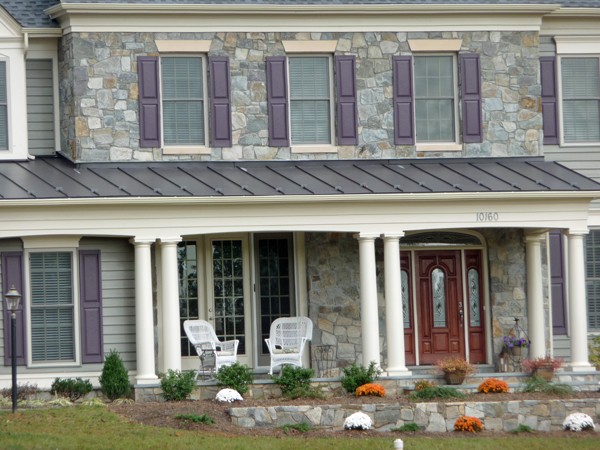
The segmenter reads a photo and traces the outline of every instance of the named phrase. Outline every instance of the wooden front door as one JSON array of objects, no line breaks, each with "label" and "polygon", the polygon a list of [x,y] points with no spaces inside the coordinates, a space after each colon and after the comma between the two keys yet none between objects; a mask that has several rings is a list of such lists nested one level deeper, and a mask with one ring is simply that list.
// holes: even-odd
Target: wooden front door
[{"label": "wooden front door", "polygon": [[464,317],[461,281],[461,266],[460,251],[454,250],[445,251],[430,251],[416,252],[417,264],[417,309],[419,321],[420,364],[435,364],[438,360],[451,356],[465,356],[464,327]]}]

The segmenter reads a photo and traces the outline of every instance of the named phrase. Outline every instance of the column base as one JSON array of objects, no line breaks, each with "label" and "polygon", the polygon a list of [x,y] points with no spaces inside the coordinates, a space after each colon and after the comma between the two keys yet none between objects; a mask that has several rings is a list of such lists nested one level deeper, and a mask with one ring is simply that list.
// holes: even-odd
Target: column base
[{"label": "column base", "polygon": [[149,385],[154,385],[158,384],[158,377],[155,375],[149,375],[145,376],[135,377],[136,385],[142,386]]},{"label": "column base", "polygon": [[573,372],[587,372],[594,371],[596,370],[594,366],[588,363],[572,363],[574,364],[569,364],[569,366]]},{"label": "column base", "polygon": [[408,377],[412,375],[412,372],[405,367],[399,367],[395,368],[387,368],[385,372],[387,376],[389,376]]}]

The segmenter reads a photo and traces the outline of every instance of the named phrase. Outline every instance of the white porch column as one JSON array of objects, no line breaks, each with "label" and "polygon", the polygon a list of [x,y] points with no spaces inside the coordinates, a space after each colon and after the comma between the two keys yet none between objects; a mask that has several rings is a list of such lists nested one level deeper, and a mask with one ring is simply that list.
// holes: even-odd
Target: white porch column
[{"label": "white porch column", "polygon": [[373,360],[379,368],[380,366],[379,327],[377,294],[376,279],[376,267],[374,242],[377,237],[376,235],[365,234],[361,233],[357,238],[359,242],[360,279],[361,316],[362,338],[363,364],[366,368]]},{"label": "white porch column", "polygon": [[399,240],[402,235],[383,235],[384,244],[385,282],[386,320],[386,337],[388,364],[387,371],[388,375],[399,375],[408,376],[412,373],[406,368],[405,361],[404,328],[402,295],[401,284],[401,273]]},{"label": "white porch column", "polygon": [[585,233],[568,231],[568,245],[569,309],[571,344],[571,366],[573,371],[580,371],[593,370],[588,358],[587,323],[584,258],[584,237]]},{"label": "white porch column", "polygon": [[153,314],[151,259],[150,247],[154,240],[139,239],[135,238],[130,241],[134,245],[135,263],[135,303],[136,325],[136,348],[137,366],[136,383],[140,385],[147,384],[154,384],[158,378],[155,373],[154,331]]},{"label": "white porch column", "polygon": [[542,234],[533,234],[525,236],[526,248],[527,294],[528,318],[528,335],[531,342],[530,349],[530,358],[542,357],[546,355],[543,300],[543,292],[541,254],[541,243],[544,237]]},{"label": "white porch column", "polygon": [[163,317],[162,350],[163,358],[165,366],[164,369],[181,370],[180,324],[179,295],[177,257],[177,243],[181,240],[180,236],[175,238],[160,239],[161,255],[161,269]]}]

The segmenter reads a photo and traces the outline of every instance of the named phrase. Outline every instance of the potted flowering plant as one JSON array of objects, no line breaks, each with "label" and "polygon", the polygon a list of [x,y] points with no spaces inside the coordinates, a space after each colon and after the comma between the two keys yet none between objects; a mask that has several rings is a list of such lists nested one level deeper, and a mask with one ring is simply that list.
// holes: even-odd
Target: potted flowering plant
[{"label": "potted flowering plant", "polygon": [[471,364],[463,358],[459,357],[450,357],[445,359],[437,361],[436,365],[441,372],[443,372],[445,380],[448,384],[455,385],[462,384],[467,375],[473,373],[475,370]]},{"label": "potted flowering plant", "polygon": [[512,335],[508,335],[503,337],[503,345],[506,350],[516,356],[520,356],[522,348],[527,348],[530,342],[526,338],[522,337],[518,338]]},{"label": "potted flowering plant", "polygon": [[554,371],[562,366],[563,362],[562,358],[554,358],[548,355],[547,356],[530,359],[526,359],[521,362],[524,370],[534,376],[539,376],[547,381],[551,381],[554,375]]}]

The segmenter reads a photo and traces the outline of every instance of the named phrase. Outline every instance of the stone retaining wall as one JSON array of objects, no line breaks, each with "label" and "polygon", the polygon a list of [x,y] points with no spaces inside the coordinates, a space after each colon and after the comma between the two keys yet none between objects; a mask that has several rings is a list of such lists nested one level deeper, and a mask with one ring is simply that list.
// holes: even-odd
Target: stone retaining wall
[{"label": "stone retaining wall", "polygon": [[[306,422],[312,426],[323,429],[342,430],[345,418],[357,411],[362,411],[373,420],[373,428],[379,431],[388,431],[405,423],[416,422],[426,432],[443,432],[452,431],[457,418],[463,415],[472,416],[481,419],[485,429],[491,431],[512,431],[522,424],[538,431],[555,431],[562,430],[562,423],[567,415],[576,412],[586,413],[597,421],[600,414],[600,399],[589,399],[587,400],[561,400],[541,401],[533,400],[498,402],[466,402],[444,403],[389,404],[300,406],[250,407],[236,407],[229,409],[233,424],[244,427],[280,427],[284,425]],[[600,431],[600,427],[596,426],[596,431]]]}]

